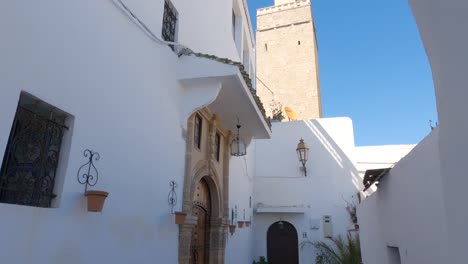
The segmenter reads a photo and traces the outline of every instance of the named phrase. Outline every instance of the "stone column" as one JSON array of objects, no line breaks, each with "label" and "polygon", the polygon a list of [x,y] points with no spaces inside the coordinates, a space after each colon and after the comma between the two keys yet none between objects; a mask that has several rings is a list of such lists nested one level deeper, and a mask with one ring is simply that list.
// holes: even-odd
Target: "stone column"
[{"label": "stone column", "polygon": [[209,261],[210,264],[224,264],[224,258],[226,242],[227,228],[226,221],[221,218],[211,219],[210,238]]},{"label": "stone column", "polygon": [[179,251],[178,249],[179,257],[179,264],[189,264],[190,262],[191,253],[190,248],[191,245],[192,231],[194,227],[197,223],[197,217],[189,215],[187,215],[185,222],[185,223],[179,226]]}]

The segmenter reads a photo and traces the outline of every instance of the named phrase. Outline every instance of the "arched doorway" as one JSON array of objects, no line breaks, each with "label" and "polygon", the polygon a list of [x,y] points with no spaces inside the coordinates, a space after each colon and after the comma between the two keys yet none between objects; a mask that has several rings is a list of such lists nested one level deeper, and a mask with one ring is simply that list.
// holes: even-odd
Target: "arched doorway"
[{"label": "arched doorway", "polygon": [[270,226],[267,232],[267,244],[268,264],[299,264],[298,247],[298,239],[297,232],[294,226],[286,221],[280,221],[275,223]]},{"label": "arched doorway", "polygon": [[193,205],[192,209],[193,215],[198,216],[197,224],[193,227],[191,239],[191,245],[190,252],[191,250],[190,264],[205,264],[209,263],[209,252],[210,246],[209,242],[210,236],[210,231],[211,201],[211,197],[209,187],[205,179],[201,179],[199,183],[197,184],[193,200]]}]

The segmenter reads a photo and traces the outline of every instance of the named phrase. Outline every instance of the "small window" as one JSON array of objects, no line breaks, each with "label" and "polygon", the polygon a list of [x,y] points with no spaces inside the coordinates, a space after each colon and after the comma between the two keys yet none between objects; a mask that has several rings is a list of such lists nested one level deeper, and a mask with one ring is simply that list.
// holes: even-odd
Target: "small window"
[{"label": "small window", "polygon": [[398,247],[394,247],[388,246],[387,248],[388,252],[389,264],[401,264],[401,260],[399,248]]},{"label": "small window", "polygon": [[301,43],[302,42],[298,41],[298,45],[301,45]]},{"label": "small window", "polygon": [[268,47],[267,43],[264,44],[265,47],[265,51],[268,51]]},{"label": "small window", "polygon": [[214,145],[214,157],[218,162],[220,159],[221,142],[221,137],[219,133],[217,133],[215,134]]},{"label": "small window", "polygon": [[[175,9],[171,3],[167,1],[164,1],[164,11],[163,18],[162,33],[162,37],[165,41],[174,42],[175,42],[176,38],[177,18],[177,13]],[[174,49],[174,45],[168,45],[170,46],[173,51]]]},{"label": "small window", "polygon": [[232,32],[234,41],[236,39],[235,34],[236,36],[236,16],[234,10],[232,10]]},{"label": "small window", "polygon": [[51,202],[57,196],[52,192],[54,191],[56,175],[62,143],[62,139],[66,128],[65,124],[67,117],[65,113],[48,104],[37,99],[29,95],[22,94],[17,109],[0,170],[0,203],[16,204],[40,207],[51,207]]},{"label": "small window", "polygon": [[201,144],[202,126],[202,117],[197,114],[195,117],[194,137],[194,142],[196,147],[199,149],[201,148]]}]

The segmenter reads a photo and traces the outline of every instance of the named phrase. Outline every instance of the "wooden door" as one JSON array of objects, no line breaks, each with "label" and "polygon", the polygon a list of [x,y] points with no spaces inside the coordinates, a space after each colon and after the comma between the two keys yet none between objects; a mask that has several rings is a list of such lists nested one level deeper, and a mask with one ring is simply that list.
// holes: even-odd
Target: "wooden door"
[{"label": "wooden door", "polygon": [[191,247],[191,253],[190,264],[208,264],[209,250],[210,247],[209,242],[210,232],[209,234],[210,226],[210,215],[211,205],[210,194],[208,185],[204,179],[202,179],[197,186],[196,189],[193,205],[193,211],[194,215],[198,217],[197,224],[194,228],[192,232]]},{"label": "wooden door", "polygon": [[281,225],[279,222],[272,224],[268,230],[267,235],[267,244],[268,264],[299,264],[298,239],[297,232],[293,225],[287,222],[283,221]]}]

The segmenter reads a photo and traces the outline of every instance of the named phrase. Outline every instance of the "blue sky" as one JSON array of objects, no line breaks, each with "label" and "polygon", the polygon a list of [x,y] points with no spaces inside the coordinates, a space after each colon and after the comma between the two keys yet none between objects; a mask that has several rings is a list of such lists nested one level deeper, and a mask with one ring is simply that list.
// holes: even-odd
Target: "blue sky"
[{"label": "blue sky", "polygon": [[[431,71],[414,18],[406,0],[362,0],[358,1],[336,0],[313,0],[313,10],[315,18],[319,50],[319,59],[323,112],[325,117],[349,116],[353,121],[356,145],[407,144],[420,142],[430,131],[429,120],[437,120],[436,104]],[[253,25],[255,30],[255,16],[257,8],[273,5],[273,0],[247,0]]]}]

